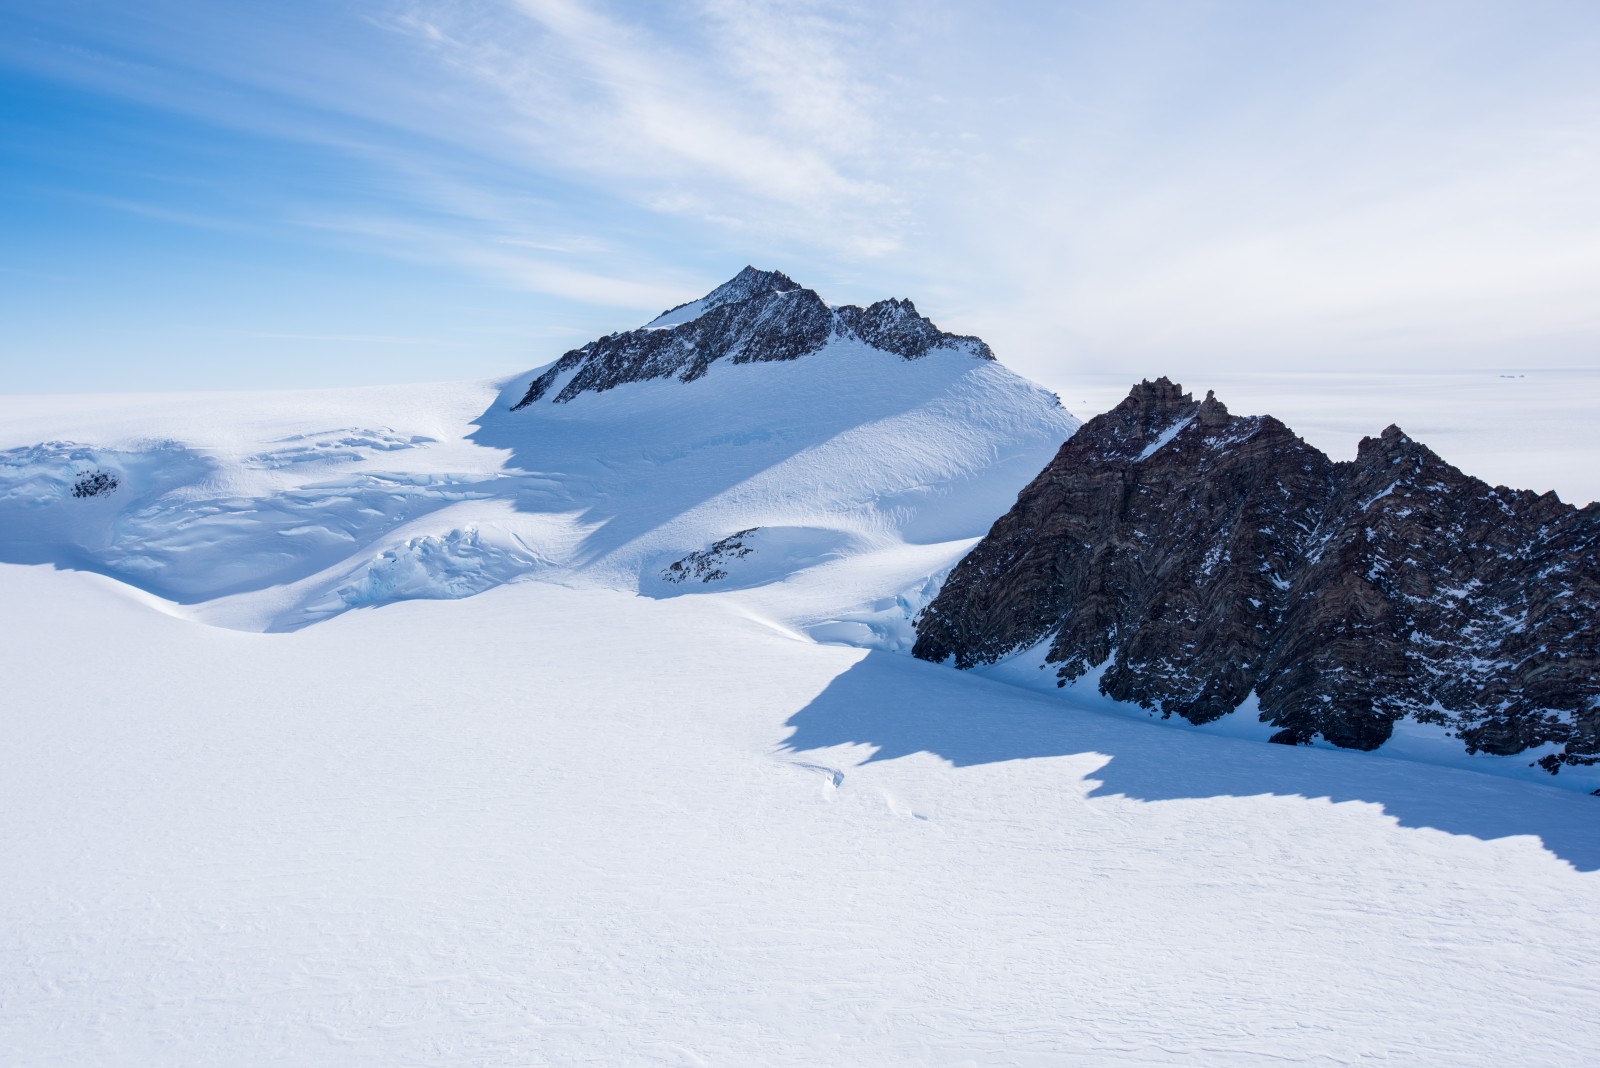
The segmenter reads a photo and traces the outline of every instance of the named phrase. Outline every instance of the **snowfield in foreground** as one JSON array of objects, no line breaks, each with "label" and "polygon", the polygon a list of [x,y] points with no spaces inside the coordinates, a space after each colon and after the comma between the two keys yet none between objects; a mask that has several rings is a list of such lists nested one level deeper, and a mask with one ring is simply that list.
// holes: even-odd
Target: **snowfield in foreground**
[{"label": "snowfield in foreground", "polygon": [[459,601],[402,603],[279,635],[222,630],[154,610],[146,597],[95,575],[0,567],[0,622],[8,641],[7,745],[0,749],[0,1038],[10,1063],[33,1065],[1054,1064],[1589,1064],[1599,1043],[1600,847],[1591,797],[1369,755],[1274,746],[1151,727],[892,654],[815,644],[725,597],[666,598],[522,582]]},{"label": "snowfield in foreground", "polygon": [[[0,784],[0,1060],[21,1065],[1086,1065],[1591,1064],[1600,1045],[1600,801],[1569,789],[1518,781],[1525,759],[1460,758],[1471,770],[1254,741],[1245,709],[1207,730],[1165,729],[1092,693],[1032,693],[1017,660],[984,677],[910,659],[910,618],[1077,424],[1049,395],[991,362],[934,355],[911,361],[841,345],[790,363],[715,367],[699,382],[645,382],[509,413],[527,381],[258,395],[0,400],[0,625],[6,669]],[[1393,752],[1440,760],[1427,739],[1406,735]]]}]

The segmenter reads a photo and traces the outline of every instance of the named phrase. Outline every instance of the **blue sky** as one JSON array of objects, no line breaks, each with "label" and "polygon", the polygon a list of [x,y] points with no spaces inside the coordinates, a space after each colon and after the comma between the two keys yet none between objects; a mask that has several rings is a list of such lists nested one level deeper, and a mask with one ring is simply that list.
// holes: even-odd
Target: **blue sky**
[{"label": "blue sky", "polygon": [[1600,364],[1600,4],[1582,3],[1138,2],[973,5],[892,2],[603,4],[563,0],[112,4],[9,0],[0,21],[0,390],[8,392],[334,385],[473,377],[520,371],[705,291],[747,263],[782,269],[836,301],[909,295],[943,327],[984,335],[1007,363],[1052,386],[1085,371],[1147,374],[1258,367],[1592,367]]}]

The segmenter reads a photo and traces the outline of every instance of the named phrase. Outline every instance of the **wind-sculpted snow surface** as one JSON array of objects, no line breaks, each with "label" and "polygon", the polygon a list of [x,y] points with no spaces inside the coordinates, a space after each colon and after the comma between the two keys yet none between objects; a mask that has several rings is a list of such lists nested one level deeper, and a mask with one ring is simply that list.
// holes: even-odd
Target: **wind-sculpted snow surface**
[{"label": "wind-sculpted snow surface", "polygon": [[136,569],[142,564],[140,533],[128,529],[163,501],[212,475],[215,466],[198,452],[173,440],[144,440],[107,449],[73,441],[53,440],[0,450],[0,559],[29,563],[59,563],[74,567],[98,559],[123,557]]},{"label": "wind-sculpted snow surface", "polygon": [[497,544],[474,528],[448,531],[444,536],[419,536],[383,553],[350,582],[337,586],[332,599],[308,605],[307,612],[314,615],[331,615],[344,608],[374,606],[407,599],[455,599],[483,592],[529,571],[535,560],[521,544]]},{"label": "wind-sculpted snow surface", "polygon": [[285,634],[232,634],[169,616],[98,576],[0,565],[0,632],[6,636],[5,737],[0,754],[0,1061],[23,1067],[281,1065],[287,1068],[609,1066],[1327,1066],[1383,1063],[1461,1068],[1587,1068],[1600,1044],[1600,833],[1594,798],[1525,783],[1337,751],[1257,744],[1156,728],[900,656],[807,642],[766,622],[754,592],[664,599],[524,582],[463,600],[402,603]]},{"label": "wind-sculpted snow surface", "polygon": [[414,448],[432,443],[434,439],[421,435],[398,434],[388,427],[376,430],[355,429],[293,434],[269,443],[273,447],[249,458],[249,462],[268,467],[280,467],[298,463],[336,461],[359,462],[368,458],[372,452],[391,452]]},{"label": "wind-sculpted snow surface", "polygon": [[970,668],[1028,651],[1065,686],[1093,671],[1104,695],[1203,725],[1247,707],[1283,741],[1372,749],[1388,743],[1400,719],[1455,735],[1457,748],[1534,762],[1550,773],[1600,763],[1600,505],[1577,510],[1553,496],[1493,487],[1464,475],[1394,427],[1362,442],[1355,461],[1335,464],[1272,417],[1234,417],[1212,396],[1198,402],[1164,379],[1138,385],[1123,405],[1083,426],[954,573],[918,623],[917,656]]},{"label": "wind-sculpted snow surface", "polygon": [[[366,440],[288,460],[278,451],[249,456],[227,471],[200,447],[165,440],[135,447],[106,448],[59,441],[0,453],[0,558],[21,562],[46,562],[98,570],[178,602],[195,603],[297,581],[336,563],[409,520],[460,501],[493,497],[495,478],[474,474],[392,472],[378,468],[367,449],[389,452],[397,446]],[[265,475],[290,464],[312,471],[309,481],[283,484]],[[96,472],[115,480],[114,490],[87,495],[78,488]],[[365,467],[336,477],[317,477],[354,464]]]}]

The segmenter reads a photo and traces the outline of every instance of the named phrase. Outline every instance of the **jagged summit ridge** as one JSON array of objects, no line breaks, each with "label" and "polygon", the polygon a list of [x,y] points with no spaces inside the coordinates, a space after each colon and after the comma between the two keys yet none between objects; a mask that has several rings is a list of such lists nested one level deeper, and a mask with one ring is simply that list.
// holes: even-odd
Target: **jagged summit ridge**
[{"label": "jagged summit ridge", "polygon": [[800,286],[783,273],[749,267],[698,300],[671,309],[640,329],[610,335],[568,352],[534,379],[514,410],[524,408],[552,394],[553,403],[564,403],[585,392],[600,392],[625,383],[673,377],[689,383],[703,376],[715,361],[726,359],[734,363],[795,360],[838,341],[862,343],[911,361],[940,350],[993,361],[993,353],[981,339],[942,332],[907,299],[888,299],[867,306],[830,307],[815,291]]},{"label": "jagged summit ridge", "polygon": [[669,309],[647,324],[646,328],[663,328],[690,320],[705,312],[721,306],[769,294],[787,293],[802,288],[782,272],[761,270],[748,265],[735,276],[698,300],[686,302]]},{"label": "jagged summit ridge", "polygon": [[1271,416],[1234,417],[1213,395],[1200,402],[1166,379],[1140,383],[1118,407],[1084,425],[959,566],[918,622],[917,656],[967,667],[994,662],[1042,642],[1062,685],[1098,668],[1103,694],[1198,723],[1216,720],[1254,699],[1281,742],[1324,740],[1343,747],[1371,750],[1387,742],[1400,718],[1446,728],[1468,752],[1531,753],[1547,771],[1600,760],[1600,505],[1577,509],[1550,495],[1493,487],[1464,474],[1394,426],[1361,441],[1356,460],[1335,463]]}]

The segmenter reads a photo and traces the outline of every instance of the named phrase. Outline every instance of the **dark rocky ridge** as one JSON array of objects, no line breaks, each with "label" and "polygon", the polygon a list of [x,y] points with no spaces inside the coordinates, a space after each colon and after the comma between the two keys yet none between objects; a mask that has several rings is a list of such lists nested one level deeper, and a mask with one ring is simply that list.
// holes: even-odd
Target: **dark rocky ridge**
[{"label": "dark rocky ridge", "polygon": [[1118,407],[1084,425],[957,568],[917,622],[916,656],[965,668],[989,663],[1045,640],[1061,685],[1103,664],[1102,693],[1199,724],[1217,719],[1256,694],[1262,720],[1279,728],[1275,741],[1303,743],[1318,735],[1339,746],[1372,750],[1387,740],[1400,716],[1450,728],[1468,751],[1510,755],[1549,743],[1559,747],[1537,761],[1548,771],[1600,760],[1600,504],[1577,509],[1548,494],[1493,487],[1464,474],[1394,427],[1361,442],[1355,461],[1335,463],[1272,417],[1235,417],[1210,394],[1199,403],[1165,378],[1139,384]]},{"label": "dark rocky ridge", "polygon": [[994,360],[990,348],[978,338],[945,333],[920,314],[910,300],[883,300],[864,308],[849,305],[831,309],[815,291],[801,287],[783,274],[747,268],[700,300],[664,312],[657,322],[698,304],[698,315],[686,321],[613,334],[566,353],[534,380],[513,411],[541,400],[558,382],[567,379],[552,400],[563,404],[584,392],[603,391],[625,383],[672,377],[688,383],[704,375],[712,363],[725,358],[737,363],[792,360],[817,351],[835,339],[856,340],[911,361],[935,350],[962,352],[979,359]]}]

